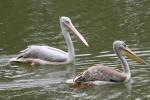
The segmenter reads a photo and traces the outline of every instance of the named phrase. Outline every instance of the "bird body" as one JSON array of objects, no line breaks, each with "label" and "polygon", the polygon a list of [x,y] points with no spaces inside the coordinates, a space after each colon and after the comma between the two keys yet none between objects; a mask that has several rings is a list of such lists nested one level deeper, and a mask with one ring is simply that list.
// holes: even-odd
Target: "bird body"
[{"label": "bird body", "polygon": [[123,41],[115,41],[113,44],[113,48],[116,54],[120,60],[121,61],[123,70],[122,71],[109,67],[99,64],[94,66],[90,67],[86,70],[80,75],[76,77],[75,76],[74,82],[77,83],[81,83],[79,84],[86,83],[95,84],[96,81],[111,82],[115,83],[118,82],[125,82],[129,80],[130,80],[131,76],[130,70],[128,64],[126,60],[123,56],[125,56],[130,57],[130,58],[135,60],[140,63],[145,64],[145,62],[140,58],[133,53],[126,45]]},{"label": "bird body", "polygon": [[10,62],[28,63],[30,63],[32,65],[36,65],[36,64],[40,65],[49,64],[64,64],[71,63],[73,62],[75,57],[74,48],[69,32],[71,32],[77,35],[83,43],[87,46],[88,46],[88,44],[84,38],[77,30],[72,23],[70,19],[71,18],[65,17],[64,16],[60,18],[60,23],[61,29],[63,34],[68,48],[68,52],[63,51],[59,49],[47,46],[42,46],[36,45],[28,46],[28,48],[24,50],[19,54],[15,57],[9,60],[11,61]]},{"label": "bird body", "polygon": [[82,75],[81,75],[75,79],[75,82],[79,83],[80,82],[85,82],[98,80],[96,81],[104,81],[117,82],[121,82],[126,80],[127,78],[126,79],[126,74],[120,71],[115,69],[115,68],[108,67],[100,64],[93,66],[89,68],[85,71],[84,71]]},{"label": "bird body", "polygon": [[48,61],[59,62],[63,62],[67,61],[68,55],[69,54],[59,49],[47,46],[42,46],[32,45],[34,46],[29,46],[27,49],[23,50],[21,54],[19,54],[17,58],[37,58],[42,59]]}]

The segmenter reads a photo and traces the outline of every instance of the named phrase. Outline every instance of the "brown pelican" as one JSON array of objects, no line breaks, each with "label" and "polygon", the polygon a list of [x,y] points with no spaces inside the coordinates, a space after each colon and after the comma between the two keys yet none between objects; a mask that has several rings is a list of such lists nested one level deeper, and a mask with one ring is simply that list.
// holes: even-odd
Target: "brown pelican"
[{"label": "brown pelican", "polygon": [[76,34],[87,47],[88,45],[88,44],[84,38],[77,30],[72,23],[70,18],[62,16],[61,18],[60,16],[60,23],[61,29],[65,39],[66,43],[68,47],[68,52],[65,52],[59,49],[53,48],[54,47],[44,46],[34,45],[30,46],[26,49],[24,50],[14,58],[10,59],[10,62],[28,63],[30,63],[32,65],[36,65],[36,64],[40,65],[47,64],[65,64],[73,62],[75,56],[74,47],[71,39],[70,36],[69,32],[71,32],[75,33],[75,36]]},{"label": "brown pelican", "polygon": [[113,44],[113,48],[115,52],[119,58],[122,64],[123,70],[124,71],[120,71],[116,69],[101,65],[100,64],[98,65],[93,66],[84,71],[81,75],[77,76],[74,80],[75,83],[84,84],[84,83],[95,84],[101,84],[101,81],[103,85],[105,81],[107,83],[111,82],[109,83],[121,82],[128,81],[131,77],[130,69],[129,68],[128,64],[126,60],[123,56],[126,56],[134,60],[135,60],[140,63],[145,64],[146,64],[143,60],[134,54],[126,45],[123,41],[115,41]]}]

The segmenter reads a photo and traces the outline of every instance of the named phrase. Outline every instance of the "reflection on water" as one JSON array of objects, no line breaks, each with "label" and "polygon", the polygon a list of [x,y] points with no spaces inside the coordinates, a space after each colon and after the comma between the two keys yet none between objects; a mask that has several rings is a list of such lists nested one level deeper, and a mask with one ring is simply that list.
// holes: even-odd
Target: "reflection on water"
[{"label": "reflection on water", "polygon": [[[150,55],[150,41],[149,43],[150,37],[149,38],[150,28],[149,30],[150,23],[149,18],[150,13],[149,4],[149,0],[111,0],[106,1],[106,0],[101,1],[97,0],[93,1],[79,0],[64,0],[63,2],[59,0],[36,0],[24,1],[14,0],[12,1],[8,0],[0,1],[0,48],[0,100],[8,100],[12,99],[17,100],[23,99],[28,100],[41,100],[45,99],[52,100],[63,100],[76,100],[74,99],[84,100],[141,100],[150,98],[150,87],[149,89],[150,81],[149,67]],[[59,17],[64,15],[70,17],[77,28],[82,35],[88,40],[91,47],[87,48],[78,41],[76,37],[72,35],[72,39],[74,43],[76,54],[76,61],[72,64],[57,66],[48,65],[44,66],[36,66],[32,67],[28,65],[9,65],[8,63],[9,59],[13,57],[16,53],[25,48],[29,45],[36,44],[43,44],[55,47],[66,50],[66,45],[63,37],[60,31]],[[120,84],[106,85],[91,87],[80,89],[74,88],[69,85],[65,83],[67,79],[73,78],[92,65],[101,63],[108,66],[117,68],[121,69],[121,65],[120,62],[116,56],[113,51],[112,46],[113,41],[118,39],[125,40],[127,45],[138,55],[146,61],[149,65],[140,65],[133,61],[128,60],[132,74],[132,78],[131,82]]]}]

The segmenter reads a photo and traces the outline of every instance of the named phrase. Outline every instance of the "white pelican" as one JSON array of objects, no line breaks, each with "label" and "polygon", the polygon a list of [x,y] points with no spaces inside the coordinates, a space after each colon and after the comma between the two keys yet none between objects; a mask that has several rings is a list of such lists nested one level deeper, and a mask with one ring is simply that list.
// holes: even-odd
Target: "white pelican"
[{"label": "white pelican", "polygon": [[81,75],[77,76],[74,80],[74,83],[83,84],[81,83],[90,84],[99,84],[103,83],[104,85],[105,81],[107,83],[123,82],[128,81],[131,77],[130,69],[129,68],[128,64],[126,60],[123,56],[126,56],[134,60],[135,60],[140,63],[145,64],[146,64],[143,60],[134,54],[126,45],[123,41],[115,41],[113,44],[113,48],[114,50],[121,62],[122,63],[123,71],[120,71],[116,69],[105,66],[99,64],[91,67],[84,71]]},{"label": "white pelican", "polygon": [[25,63],[30,63],[32,65],[36,65],[53,64],[65,64],[73,62],[75,57],[74,47],[71,39],[70,36],[69,32],[72,32],[76,34],[87,47],[88,45],[88,44],[84,38],[77,30],[72,23],[70,18],[62,16],[61,18],[60,16],[60,23],[61,29],[63,34],[68,48],[68,52],[63,51],[59,49],[47,46],[43,46],[35,45],[30,46],[26,49],[24,50],[14,58],[10,59],[10,63],[14,62]]}]

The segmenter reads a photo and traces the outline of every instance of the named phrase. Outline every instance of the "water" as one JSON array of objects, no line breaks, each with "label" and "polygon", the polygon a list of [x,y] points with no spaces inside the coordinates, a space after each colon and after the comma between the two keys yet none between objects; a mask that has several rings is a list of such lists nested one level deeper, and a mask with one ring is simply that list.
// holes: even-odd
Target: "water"
[{"label": "water", "polygon": [[[120,68],[121,64],[116,56],[113,51],[112,46],[113,41],[118,40],[124,40],[129,47],[138,55],[142,58],[149,64],[150,58],[150,39],[149,35],[150,31],[150,18],[150,4],[149,0],[94,0],[89,1],[85,0],[30,0],[6,0],[4,1],[0,1],[0,99],[3,100],[142,100],[146,100],[150,99],[150,76],[149,72],[150,70],[149,65],[141,65],[131,60],[128,61],[129,63],[132,75],[132,79],[131,82],[125,84],[109,85],[105,85],[85,88],[81,89],[75,88],[65,83],[66,80],[74,77],[81,72],[91,66],[99,63],[113,67]],[[43,44],[62,49],[66,51],[66,45],[63,37],[60,31],[59,18],[61,16],[67,16],[71,18],[73,23],[90,44],[89,48],[85,47],[76,37],[77,36],[72,35],[72,39],[74,43],[76,54],[76,59],[74,64],[55,66],[50,65],[42,66],[36,66],[32,67],[27,65],[8,65],[8,60],[11,58],[21,50],[26,48],[28,45],[37,44]]]}]

